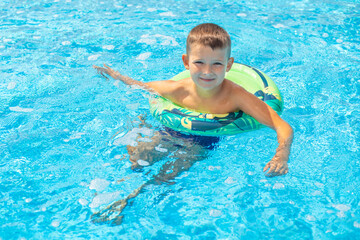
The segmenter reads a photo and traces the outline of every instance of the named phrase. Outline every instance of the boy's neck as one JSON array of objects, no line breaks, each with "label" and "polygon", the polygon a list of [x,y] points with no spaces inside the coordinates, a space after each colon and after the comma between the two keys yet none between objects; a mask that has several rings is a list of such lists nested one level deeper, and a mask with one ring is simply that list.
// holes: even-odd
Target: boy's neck
[{"label": "boy's neck", "polygon": [[197,96],[203,99],[210,99],[215,97],[219,95],[217,94],[220,94],[222,90],[224,82],[220,84],[220,85],[213,89],[207,90],[208,89],[203,89],[198,86],[194,83],[194,89]]}]

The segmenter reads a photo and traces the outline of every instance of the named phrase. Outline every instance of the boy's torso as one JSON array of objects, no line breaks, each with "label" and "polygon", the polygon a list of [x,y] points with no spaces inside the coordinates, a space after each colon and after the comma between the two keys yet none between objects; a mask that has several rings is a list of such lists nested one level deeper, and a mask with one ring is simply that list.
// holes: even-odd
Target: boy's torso
[{"label": "boy's torso", "polygon": [[225,79],[222,84],[221,89],[216,95],[204,98],[197,93],[195,84],[193,83],[191,79],[184,79],[177,82],[177,86],[173,89],[174,93],[172,95],[174,99],[169,99],[182,107],[189,109],[199,112],[207,113],[220,114],[225,114],[231,112],[235,112],[240,110],[237,103],[241,98],[241,93],[244,89],[238,85],[233,83],[230,81]]}]

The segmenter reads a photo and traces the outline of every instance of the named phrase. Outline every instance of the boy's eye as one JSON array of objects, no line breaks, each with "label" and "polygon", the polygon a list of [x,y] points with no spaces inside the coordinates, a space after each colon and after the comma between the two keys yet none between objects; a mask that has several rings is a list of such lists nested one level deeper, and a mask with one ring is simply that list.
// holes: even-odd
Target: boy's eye
[{"label": "boy's eye", "polygon": [[202,64],[204,62],[198,61],[193,62],[196,64]]},{"label": "boy's eye", "polygon": [[216,65],[222,65],[222,63],[218,62],[216,63],[214,64]]}]

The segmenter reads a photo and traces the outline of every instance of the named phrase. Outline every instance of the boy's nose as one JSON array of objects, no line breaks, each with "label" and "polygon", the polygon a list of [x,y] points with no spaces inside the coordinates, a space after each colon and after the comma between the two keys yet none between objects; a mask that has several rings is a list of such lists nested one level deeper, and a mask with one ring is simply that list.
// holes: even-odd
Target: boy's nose
[{"label": "boy's nose", "polygon": [[204,74],[210,74],[211,72],[211,66],[209,65],[205,65],[203,71]]}]

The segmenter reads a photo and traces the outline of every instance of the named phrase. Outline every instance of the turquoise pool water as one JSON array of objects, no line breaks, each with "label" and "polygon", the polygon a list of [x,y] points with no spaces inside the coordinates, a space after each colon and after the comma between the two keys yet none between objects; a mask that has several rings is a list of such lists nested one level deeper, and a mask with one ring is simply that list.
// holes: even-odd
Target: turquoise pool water
[{"label": "turquoise pool water", "polygon": [[[0,5],[0,239],[360,239],[360,76],[359,1],[348,1],[211,1],[77,1],[73,0],[15,1],[4,0]],[[160,126],[149,114],[147,95],[139,90],[129,88],[115,81],[107,81],[97,75],[91,65],[107,63],[124,74],[143,81],[168,79],[183,69],[181,58],[185,48],[185,39],[191,28],[202,22],[213,22],[222,26],[230,33],[233,43],[232,53],[236,61],[256,67],[274,79],[284,97],[285,109],[282,115],[295,129],[295,138],[289,165],[290,173],[284,177],[266,178],[261,170],[272,157],[276,148],[276,135],[271,129],[263,129],[222,139],[217,146],[175,179],[172,184],[148,185],[123,211],[124,218],[121,225],[92,223],[92,214],[125,197],[147,181],[171,158],[166,158],[141,172],[133,171],[125,145],[134,144],[134,137],[139,130],[150,137]],[[140,129],[139,115],[147,115],[146,122],[153,126]]]}]

